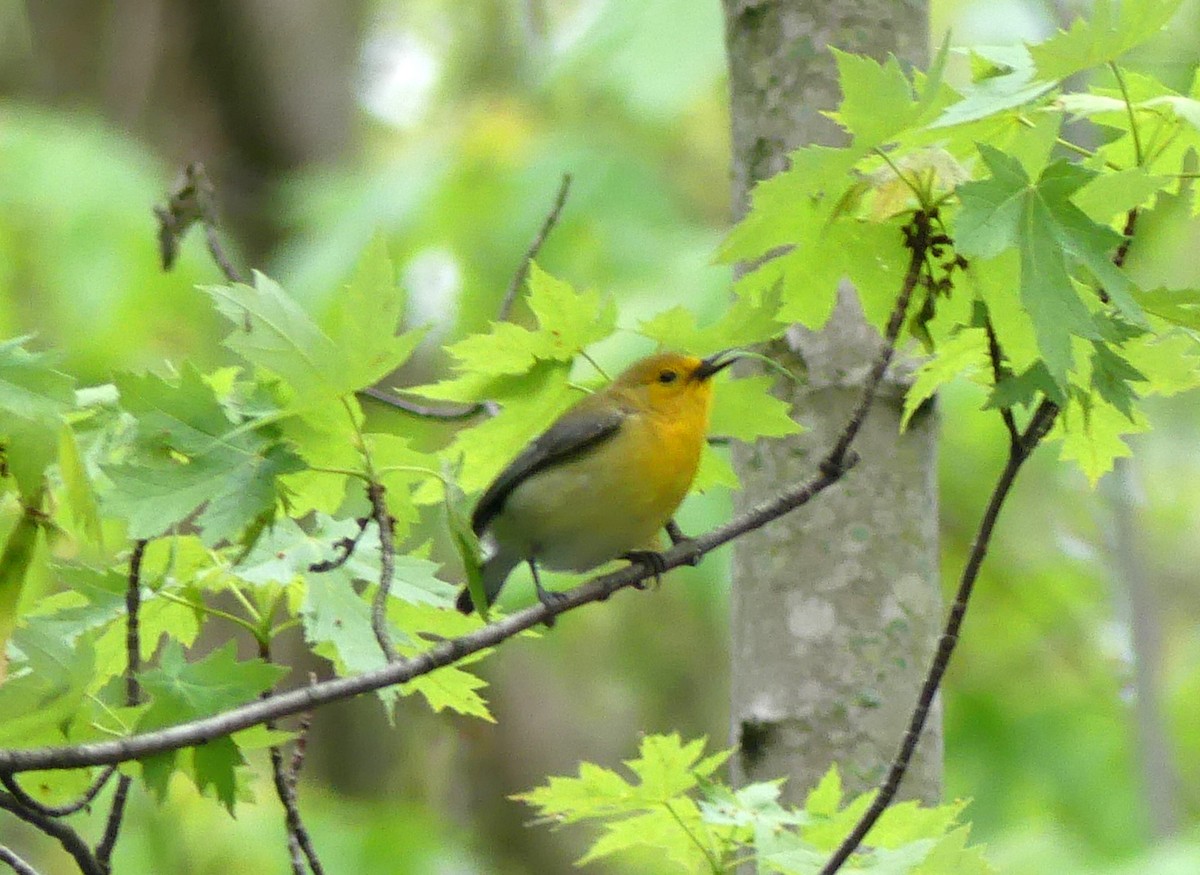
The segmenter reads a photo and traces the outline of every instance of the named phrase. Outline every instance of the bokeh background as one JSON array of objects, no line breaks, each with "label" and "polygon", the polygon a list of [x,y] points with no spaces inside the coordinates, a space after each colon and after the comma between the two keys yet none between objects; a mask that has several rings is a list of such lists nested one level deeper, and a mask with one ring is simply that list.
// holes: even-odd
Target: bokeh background
[{"label": "bokeh background", "polygon": [[[575,176],[569,201],[539,260],[551,273],[618,298],[623,324],[682,301],[703,315],[721,308],[730,277],[708,260],[729,219],[729,152],[721,10],[713,0],[125,0],[0,0],[0,336],[36,333],[38,344],[63,350],[65,367],[89,383],[105,383],[116,369],[160,369],[187,359],[209,368],[225,362],[219,323],[194,285],[220,279],[194,234],[174,273],[160,272],[151,205],[162,201],[184,162],[202,160],[216,183],[226,242],[238,263],[265,270],[306,303],[331,295],[374,233],[386,235],[408,291],[408,321],[439,326],[399,383],[425,382],[447,366],[439,344],[487,325],[566,171]],[[947,795],[970,798],[974,832],[1003,872],[1192,875],[1200,870],[1200,414],[1194,394],[1154,406],[1154,431],[1131,440],[1136,457],[1095,490],[1045,450],[1006,510],[945,692]],[[589,833],[528,825],[529,812],[505,797],[590,760],[614,766],[637,750],[639,733],[675,731],[727,743],[727,556],[719,553],[650,594],[630,594],[563,619],[553,633],[511,642],[481,665],[497,724],[433,714],[405,699],[391,728],[372,699],[318,713],[300,797],[328,872],[529,874],[569,872]],[[287,873],[281,816],[264,775],[256,803],[243,804],[235,821],[181,782],[164,810],[139,793],[115,860],[121,873]],[[943,564],[955,576],[1003,448],[1003,436],[965,385],[943,397]],[[1044,0],[932,0],[932,32],[959,45],[1041,38],[1087,3]],[[1133,62],[1187,92],[1200,56],[1200,6],[1189,2],[1173,27]],[[1161,217],[1174,242],[1164,253],[1143,252],[1141,265],[1192,283],[1198,230],[1189,216]],[[71,868],[42,838],[3,818],[0,836],[54,874]],[[702,530],[729,513],[726,493],[692,497],[680,517],[686,530]],[[432,447],[447,438],[446,428],[377,407],[370,415]],[[646,342],[627,331],[597,353],[613,364],[641,353]],[[595,872],[655,872],[653,861],[594,867]]]}]

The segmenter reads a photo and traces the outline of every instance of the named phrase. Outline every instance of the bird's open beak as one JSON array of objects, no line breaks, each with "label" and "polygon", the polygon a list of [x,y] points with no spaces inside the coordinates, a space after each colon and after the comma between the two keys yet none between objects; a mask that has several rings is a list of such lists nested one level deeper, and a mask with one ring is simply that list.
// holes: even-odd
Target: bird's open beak
[{"label": "bird's open beak", "polygon": [[696,379],[707,379],[732,364],[740,358],[739,351],[735,348],[729,348],[717,352],[702,360],[692,376]]}]

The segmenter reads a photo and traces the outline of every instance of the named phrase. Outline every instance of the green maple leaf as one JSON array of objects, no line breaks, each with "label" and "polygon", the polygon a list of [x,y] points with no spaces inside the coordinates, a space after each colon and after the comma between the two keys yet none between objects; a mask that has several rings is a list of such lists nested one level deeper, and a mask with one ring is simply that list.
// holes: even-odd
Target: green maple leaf
[{"label": "green maple leaf", "polygon": [[887,142],[912,124],[924,107],[916,98],[913,88],[896,57],[891,54],[883,65],[872,58],[833,49],[838,70],[843,99],[837,111],[827,114],[853,135],[856,146],[875,147]]},{"label": "green maple leaf", "polygon": [[52,355],[30,352],[23,347],[29,337],[19,337],[0,343],[0,412],[0,435],[10,474],[15,478],[23,500],[33,507],[41,503],[44,470],[54,461],[64,415],[75,406],[74,383],[72,378],[54,369]]},{"label": "green maple leaf", "polygon": [[405,295],[397,279],[383,239],[377,236],[366,249],[349,282],[333,298],[320,324],[343,359],[339,381],[351,391],[376,383],[407,361],[428,332],[424,327],[396,336],[405,308]]},{"label": "green maple leaf", "polygon": [[152,538],[168,530],[204,507],[196,520],[208,544],[235,537],[244,527],[274,510],[277,494],[276,478],[301,469],[301,460],[274,438],[270,425],[254,428],[254,423],[233,424],[211,388],[191,365],[183,367],[179,382],[170,383],[154,375],[121,377],[117,382],[124,406],[136,417],[137,429],[133,457],[107,469],[114,488],[105,501],[106,513],[126,518],[131,538]]},{"label": "green maple leaf", "polygon": [[715,389],[710,429],[711,434],[752,442],[759,437],[778,437],[801,432],[804,428],[791,417],[791,404],[769,393],[771,388],[778,378],[773,373],[724,381]]},{"label": "green maple leaf", "polygon": [[915,373],[913,382],[905,396],[901,427],[905,429],[915,411],[942,386],[959,377],[971,377],[988,367],[989,362],[987,333],[983,328],[965,328],[949,340],[938,346],[933,356],[923,363]]},{"label": "green maple leaf", "polygon": [[1049,437],[1062,439],[1061,459],[1076,461],[1092,485],[1111,469],[1115,458],[1130,457],[1133,453],[1123,439],[1125,435],[1147,430],[1148,424],[1144,417],[1136,412],[1132,420],[1116,407],[1099,398],[1076,391],[1060,415]]},{"label": "green maple leaf", "polygon": [[780,334],[786,327],[786,323],[777,318],[780,301],[778,288],[771,288],[762,295],[737,294],[733,302],[718,319],[703,327],[699,325],[692,309],[678,305],[641,322],[638,327],[639,333],[656,341],[665,349],[687,351],[699,355],[704,355],[732,347],[740,347],[762,342]]},{"label": "green maple leaf", "polygon": [[1081,299],[1074,280],[1076,274],[1089,272],[1101,281],[1117,310],[1135,325],[1144,325],[1144,316],[1131,294],[1132,284],[1125,273],[1111,263],[1111,254],[1122,238],[1109,227],[1092,221],[1069,198],[1094,176],[1093,172],[1060,160],[1045,167],[1037,181],[1032,181],[1019,161],[981,143],[979,150],[992,175],[989,179],[964,184],[958,189],[962,206],[955,232],[960,252],[967,257],[990,259],[1015,246],[1020,256],[1020,297],[1034,324],[1039,350],[1056,382],[1063,387],[1073,363],[1072,336],[1099,341],[1102,333],[1088,306]]},{"label": "green maple leaf", "polygon": [[0,408],[7,414],[31,421],[57,422],[61,416],[74,407],[74,379],[52,368],[54,357],[44,353],[34,353],[24,349],[24,345],[30,338],[26,336],[0,342]]},{"label": "green maple leaf", "polygon": [[237,770],[247,764],[233,738],[225,736],[214,739],[192,748],[192,762],[194,778],[197,788],[203,793],[211,787],[217,799],[224,805],[231,815],[234,814],[238,786]]},{"label": "green maple leaf", "polygon": [[1115,352],[1106,344],[1096,343],[1093,347],[1091,384],[1103,399],[1119,410],[1132,421],[1134,417],[1133,403],[1139,396],[1130,385],[1131,382],[1147,382],[1147,377],[1123,357]]},{"label": "green maple leaf", "polygon": [[1116,60],[1130,50],[1156,36],[1181,7],[1181,0],[1138,0],[1134,2],[1115,0],[1096,0],[1091,9],[1090,18],[1077,17],[1068,31],[1061,31],[1055,36],[1029,49],[1039,80],[1058,81],[1079,72]]},{"label": "green maple leaf", "polygon": [[[289,669],[257,659],[239,659],[232,641],[195,662],[188,662],[179,643],[171,640],[163,649],[159,665],[142,673],[140,681],[151,702],[137,723],[137,731],[148,731],[209,716],[249,702],[276,683]],[[191,774],[199,789],[213,786],[219,799],[232,811],[235,798],[236,770],[245,763],[234,742],[226,737],[205,744],[191,754]],[[171,751],[142,760],[143,781],[160,799],[164,798],[170,776],[179,766],[181,751]]]},{"label": "green maple leaf", "polygon": [[80,713],[89,687],[93,679],[95,654],[90,633],[66,635],[61,625],[40,617],[31,620],[13,632],[11,644],[13,659],[7,678],[0,687],[0,745],[18,747],[61,741],[70,725]]},{"label": "green maple leaf", "polygon": [[974,122],[1024,106],[1040,98],[1053,88],[1053,84],[1037,80],[1033,59],[1025,46],[1002,46],[978,47],[972,51],[973,65],[980,73],[965,91],[961,100],[947,107],[931,126],[936,129]]},{"label": "green maple leaf", "polygon": [[[569,284],[552,276],[533,263],[530,267],[527,303],[537,320],[538,330],[531,330],[506,321],[493,323],[489,333],[473,335],[446,348],[456,358],[458,369],[480,375],[520,375],[530,371],[540,361],[570,362],[585,347],[612,334],[616,319],[615,303],[594,292],[578,292]],[[421,388],[408,390],[424,394]]]},{"label": "green maple leaf", "polygon": [[245,659],[238,656],[235,643],[230,641],[196,661],[187,662],[182,645],[171,640],[165,645],[158,665],[143,672],[140,678],[142,687],[151,700],[151,705],[138,724],[139,731],[147,731],[210,716],[224,710],[248,703],[287,674],[289,669],[257,659]]},{"label": "green maple leaf", "polygon": [[723,263],[754,260],[778,248],[813,239],[822,227],[843,206],[843,197],[855,181],[853,170],[858,161],[869,153],[869,149],[854,145],[847,149],[814,146],[802,148],[789,154],[789,168],[759,183],[753,189],[751,209],[731,231],[718,250],[716,260]]},{"label": "green maple leaf", "polygon": [[212,298],[218,311],[236,327],[223,343],[250,363],[282,379],[292,390],[288,410],[316,409],[377,381],[408,358],[424,336],[423,329],[395,337],[396,321],[403,304],[402,294],[391,278],[391,266],[380,248],[372,248],[345,291],[325,318],[328,334],[278,283],[255,271],[253,287],[242,283],[201,287]]}]

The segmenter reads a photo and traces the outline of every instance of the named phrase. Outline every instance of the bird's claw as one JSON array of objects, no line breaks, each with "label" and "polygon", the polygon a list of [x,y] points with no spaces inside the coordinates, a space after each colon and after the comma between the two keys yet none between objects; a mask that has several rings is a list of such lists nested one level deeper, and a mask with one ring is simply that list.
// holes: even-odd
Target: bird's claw
[{"label": "bird's claw", "polygon": [[[567,600],[567,593],[549,590],[537,587],[537,596],[541,604],[552,612]],[[544,625],[548,628],[552,628],[555,624],[555,613],[549,613],[544,621]]]},{"label": "bird's claw", "polygon": [[[655,588],[661,585],[661,576],[666,570],[666,560],[660,552],[646,550],[629,551],[621,557],[633,563],[643,565],[652,572]],[[646,580],[641,580],[632,585],[641,591],[647,588]]]}]

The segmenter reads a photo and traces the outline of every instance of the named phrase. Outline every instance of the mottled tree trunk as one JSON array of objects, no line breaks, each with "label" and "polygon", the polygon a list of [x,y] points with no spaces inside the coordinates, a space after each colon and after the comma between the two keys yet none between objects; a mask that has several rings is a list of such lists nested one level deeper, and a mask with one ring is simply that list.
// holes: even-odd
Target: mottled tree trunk
[{"label": "mottled tree trunk", "polygon": [[[797,802],[833,762],[839,763],[849,789],[863,790],[877,783],[897,748],[935,642],[941,617],[938,566],[935,417],[922,415],[900,436],[898,424],[906,371],[903,361],[891,372],[855,445],[863,460],[840,484],[805,508],[737,542],[735,549],[732,624],[732,735],[736,746],[735,777],[740,783],[788,776],[785,795]],[[830,45],[882,59],[891,52],[909,64],[926,62],[928,17],[926,0],[724,0],[730,69],[733,140],[733,206],[735,219],[747,210],[752,184],[786,168],[788,151],[808,143],[842,144],[841,132],[819,112],[837,107],[839,92]],[[863,322],[853,290],[846,287],[830,325],[817,334],[797,327],[770,350],[791,370],[807,374],[803,387],[781,381],[776,390],[793,403],[795,416],[812,430],[786,441],[761,442],[734,455],[744,487],[737,501],[742,509],[811,474],[845,424],[883,340]],[[941,764],[940,721],[935,713],[903,786],[906,795],[931,800],[939,796]]]}]

